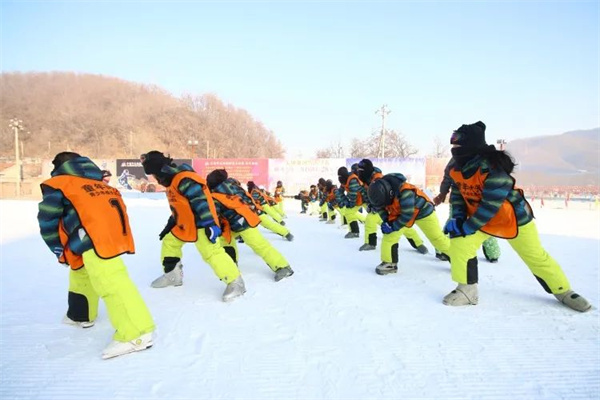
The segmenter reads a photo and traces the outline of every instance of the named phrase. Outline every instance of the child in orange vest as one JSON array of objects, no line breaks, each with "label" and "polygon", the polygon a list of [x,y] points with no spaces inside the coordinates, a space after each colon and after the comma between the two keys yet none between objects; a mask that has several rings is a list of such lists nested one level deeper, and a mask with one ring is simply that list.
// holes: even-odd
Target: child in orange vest
[{"label": "child in orange vest", "polygon": [[563,304],[577,311],[584,312],[591,308],[589,302],[571,289],[569,282],[558,263],[549,255],[541,245],[531,208],[524,196],[523,191],[515,187],[515,180],[511,175],[515,165],[511,157],[503,151],[497,151],[493,145],[487,145],[485,138],[485,125],[480,121],[470,125],[463,125],[452,134],[451,141],[454,164],[449,173],[453,183],[450,201],[452,209],[452,217],[445,226],[445,232],[449,233],[451,238],[450,256],[451,260],[452,278],[459,285],[444,298],[444,304],[453,306],[474,305],[478,303],[478,273],[476,251],[485,240],[492,236],[506,239],[523,260],[546,292],[552,294]]},{"label": "child in orange vest", "polygon": [[103,182],[102,172],[90,159],[71,152],[61,152],[53,160],[54,168],[50,178],[41,184],[43,198],[39,206],[38,220],[42,237],[59,262],[70,266],[68,303],[69,307],[63,322],[85,328],[93,326],[97,316],[99,298],[103,299],[115,332],[112,343],[101,353],[104,359],[147,349],[153,345],[152,333],[155,327],[150,313],[136,287],[129,277],[124,262],[120,259],[121,254],[134,253],[135,249],[125,205],[119,191]]}]

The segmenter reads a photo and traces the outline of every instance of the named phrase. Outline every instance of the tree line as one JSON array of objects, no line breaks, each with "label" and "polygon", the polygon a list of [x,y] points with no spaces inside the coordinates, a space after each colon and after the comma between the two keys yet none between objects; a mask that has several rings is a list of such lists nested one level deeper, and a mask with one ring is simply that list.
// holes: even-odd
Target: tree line
[{"label": "tree line", "polygon": [[9,157],[14,154],[14,132],[8,127],[11,117],[23,120],[24,130],[19,133],[24,157],[47,158],[61,151],[71,150],[96,158],[117,158],[138,157],[141,152],[151,149],[159,149],[177,158],[206,157],[282,158],[285,151],[275,134],[245,110],[225,103],[213,94],[185,94],[178,98],[160,87],[135,83],[100,75],[54,72],[50,73],[0,73],[0,82],[2,109],[2,126],[0,130],[0,156]]}]

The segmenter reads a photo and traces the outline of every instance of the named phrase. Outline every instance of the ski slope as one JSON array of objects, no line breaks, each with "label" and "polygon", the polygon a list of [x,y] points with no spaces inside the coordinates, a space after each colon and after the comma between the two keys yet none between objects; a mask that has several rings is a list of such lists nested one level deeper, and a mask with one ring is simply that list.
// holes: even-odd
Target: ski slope
[{"label": "ski slope", "polygon": [[[192,245],[184,247],[184,285],[178,288],[152,289],[148,284],[162,272],[158,236],[169,214],[165,199],[126,198],[137,254],[123,257],[158,326],[153,349],[104,361],[99,357],[113,332],[102,303],[95,327],[84,330],[60,323],[67,306],[68,270],[57,263],[39,236],[36,218],[37,201],[0,201],[1,235],[0,399],[424,399],[597,399],[600,395],[599,284],[600,212],[581,209],[535,210],[543,244],[562,266],[575,289],[595,306],[583,315],[560,305],[552,296],[546,294],[506,242],[500,241],[503,254],[496,265],[480,259],[480,305],[455,309],[441,304],[442,297],[456,286],[450,279],[449,264],[417,253],[402,238],[398,275],[378,276],[373,271],[379,260],[379,252],[357,252],[364,239],[343,239],[345,231],[299,212],[299,203],[287,200],[287,224],[296,239],[290,243],[265,230],[264,234],[287,257],[296,274],[275,284],[271,270],[248,248],[240,244],[240,266],[248,292],[233,303],[221,302],[223,287]],[[437,208],[441,222],[447,217],[446,205]]]}]

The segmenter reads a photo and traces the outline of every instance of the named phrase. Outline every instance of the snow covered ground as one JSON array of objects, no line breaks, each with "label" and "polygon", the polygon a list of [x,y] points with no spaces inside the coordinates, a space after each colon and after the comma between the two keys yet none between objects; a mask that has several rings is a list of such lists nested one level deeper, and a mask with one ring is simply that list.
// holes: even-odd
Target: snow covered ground
[{"label": "snow covered ground", "polygon": [[[264,233],[288,259],[297,274],[276,284],[272,273],[250,249],[241,244],[240,266],[248,291],[244,297],[228,304],[220,300],[224,288],[190,244],[184,248],[185,283],[181,288],[151,289],[148,284],[162,272],[159,260],[160,246],[157,236],[169,216],[166,200],[133,198],[126,199],[137,248],[136,255],[123,257],[133,277],[157,322],[155,345],[151,350],[102,361],[100,353],[110,340],[112,331],[102,303],[97,324],[86,331],[59,323],[66,310],[68,270],[59,265],[41,240],[36,221],[37,203],[32,201],[0,201],[1,234],[0,399],[404,399],[408,398],[531,399],[597,399],[600,395],[599,288],[600,212],[583,209],[537,209],[537,221],[543,244],[562,265],[574,288],[594,305],[593,310],[582,315],[562,306],[551,296],[546,294],[505,241],[501,243],[503,254],[498,265],[480,260],[480,304],[474,307],[452,308],[442,305],[442,297],[456,285],[450,279],[449,264],[416,253],[402,238],[399,274],[378,277],[373,270],[379,262],[379,252],[357,252],[362,239],[344,240],[344,230],[299,213],[299,203],[287,200],[288,224],[296,239],[291,244],[270,233]],[[438,209],[441,222],[447,216],[447,205]]]}]

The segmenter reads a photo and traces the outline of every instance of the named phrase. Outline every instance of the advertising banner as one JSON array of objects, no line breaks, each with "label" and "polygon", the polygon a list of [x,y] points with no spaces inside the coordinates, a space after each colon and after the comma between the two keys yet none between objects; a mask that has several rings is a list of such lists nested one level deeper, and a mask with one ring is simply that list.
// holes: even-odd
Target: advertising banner
[{"label": "advertising banner", "polygon": [[269,159],[269,190],[273,193],[277,181],[281,180],[286,191],[286,196],[292,196],[296,194],[301,190],[308,190],[311,184],[317,184],[319,178],[330,179],[337,185],[337,170],[346,164],[346,159],[319,158],[321,159]]},{"label": "advertising banner", "polygon": [[[396,172],[403,174],[407,179],[408,182],[421,188],[425,188],[426,179],[425,168],[425,158],[387,158],[383,159],[377,158],[370,158],[374,166],[382,170],[383,175]],[[346,165],[349,171],[352,164],[357,163],[362,159],[354,158],[346,159]]]},{"label": "advertising banner", "polygon": [[[111,171],[113,175],[111,182],[111,184],[120,190],[146,192],[160,192],[165,191],[165,188],[157,183],[153,176],[149,176],[145,174],[140,159],[116,159],[116,173]],[[186,159],[174,159],[173,162],[178,165],[183,163],[190,164],[192,160]]]},{"label": "advertising banner", "polygon": [[248,158],[230,159],[203,159],[193,159],[193,167],[196,172],[206,179],[207,174],[216,169],[223,169],[227,170],[229,176],[238,180],[245,188],[247,181],[254,181],[257,186],[266,186],[268,182],[268,175],[269,171],[268,164],[268,159],[252,159]]}]

